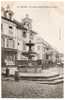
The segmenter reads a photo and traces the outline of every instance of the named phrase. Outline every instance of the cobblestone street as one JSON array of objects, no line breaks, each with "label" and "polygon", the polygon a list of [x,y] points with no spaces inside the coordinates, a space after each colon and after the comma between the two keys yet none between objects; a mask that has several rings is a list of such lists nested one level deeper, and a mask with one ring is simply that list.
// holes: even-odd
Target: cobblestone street
[{"label": "cobblestone street", "polygon": [[2,97],[5,98],[62,98],[63,96],[63,83],[58,84],[54,85],[42,84],[40,84],[39,80],[38,82],[36,81],[20,80],[19,82],[15,82],[14,80],[4,81],[3,79],[2,84]]}]

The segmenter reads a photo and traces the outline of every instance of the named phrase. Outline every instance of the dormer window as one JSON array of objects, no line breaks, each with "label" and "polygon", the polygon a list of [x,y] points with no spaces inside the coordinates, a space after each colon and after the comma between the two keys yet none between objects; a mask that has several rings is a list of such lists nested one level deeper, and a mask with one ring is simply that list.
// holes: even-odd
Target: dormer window
[{"label": "dormer window", "polygon": [[12,10],[11,10],[9,5],[7,5],[6,9],[4,11],[4,17],[8,18],[8,19],[12,20],[13,14],[14,14]]},{"label": "dormer window", "polygon": [[12,34],[13,34],[13,29],[12,31],[13,27],[11,26],[9,26],[9,33]]}]

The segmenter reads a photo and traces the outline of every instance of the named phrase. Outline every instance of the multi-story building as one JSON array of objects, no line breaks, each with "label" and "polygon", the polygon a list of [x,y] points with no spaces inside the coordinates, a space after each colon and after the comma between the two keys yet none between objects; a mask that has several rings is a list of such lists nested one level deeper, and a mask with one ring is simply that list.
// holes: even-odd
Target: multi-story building
[{"label": "multi-story building", "polygon": [[52,63],[56,62],[56,56],[57,52],[54,51],[54,50],[48,42],[47,42],[42,38],[38,36],[36,39],[35,50],[37,52],[37,56],[34,58],[42,62],[42,64],[47,63]]},{"label": "multi-story building", "polygon": [[12,18],[13,14],[13,13],[10,9],[8,5],[6,10],[5,8],[3,12],[2,11],[1,24],[1,38],[2,44],[1,42],[2,46],[1,44],[2,48],[2,62],[3,66],[8,65],[15,65],[16,56],[17,52],[17,45],[16,32],[16,25]]},{"label": "multi-story building", "polygon": [[43,42],[45,42],[41,37],[37,36],[36,38],[35,47],[35,52],[37,53],[37,57],[36,55],[35,60],[38,60],[38,62],[43,63],[45,60],[45,54],[47,45]]}]

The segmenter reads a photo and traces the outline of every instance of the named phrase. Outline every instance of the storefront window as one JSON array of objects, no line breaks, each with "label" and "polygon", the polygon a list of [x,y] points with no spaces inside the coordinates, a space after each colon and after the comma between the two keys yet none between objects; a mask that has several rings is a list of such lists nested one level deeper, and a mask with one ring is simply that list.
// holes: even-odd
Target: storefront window
[{"label": "storefront window", "polygon": [[11,65],[15,64],[15,56],[13,55],[8,55],[5,60],[6,61],[6,65]]}]

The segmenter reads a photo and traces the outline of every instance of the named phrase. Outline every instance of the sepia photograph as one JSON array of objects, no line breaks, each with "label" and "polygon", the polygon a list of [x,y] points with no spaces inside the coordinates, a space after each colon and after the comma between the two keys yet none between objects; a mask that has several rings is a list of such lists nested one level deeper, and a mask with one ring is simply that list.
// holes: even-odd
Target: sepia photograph
[{"label": "sepia photograph", "polygon": [[53,1],[48,1],[50,0],[44,1],[24,1],[20,0],[18,1],[14,0],[12,1],[6,0],[8,1],[2,0],[1,3],[1,97],[4,98],[64,98],[64,2],[63,0]]}]

